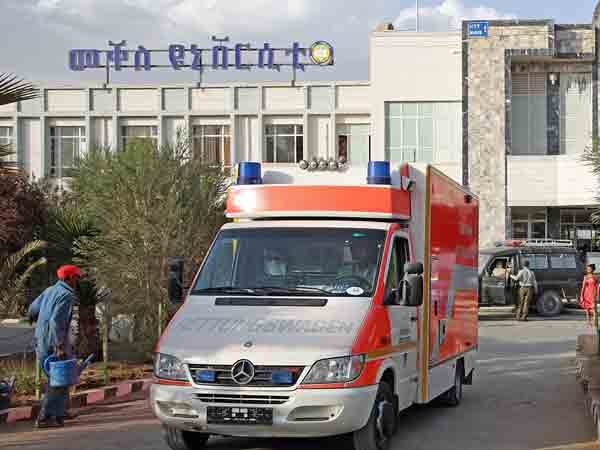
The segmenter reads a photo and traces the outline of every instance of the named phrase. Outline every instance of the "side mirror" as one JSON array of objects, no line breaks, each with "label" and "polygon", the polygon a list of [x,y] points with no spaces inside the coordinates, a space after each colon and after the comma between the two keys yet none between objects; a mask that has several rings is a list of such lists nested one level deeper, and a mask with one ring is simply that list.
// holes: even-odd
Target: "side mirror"
[{"label": "side mirror", "polygon": [[412,306],[414,307],[422,305],[423,301],[423,277],[419,274],[406,274],[405,278],[402,283],[402,293],[399,305],[400,304],[404,306]]},{"label": "side mirror", "polygon": [[184,294],[183,278],[184,268],[184,260],[180,257],[173,257],[168,260],[167,287],[169,301],[174,304],[182,303]]},{"label": "side mirror", "polygon": [[405,274],[410,275],[422,275],[424,272],[424,267],[422,263],[406,263],[404,267],[404,270]]}]

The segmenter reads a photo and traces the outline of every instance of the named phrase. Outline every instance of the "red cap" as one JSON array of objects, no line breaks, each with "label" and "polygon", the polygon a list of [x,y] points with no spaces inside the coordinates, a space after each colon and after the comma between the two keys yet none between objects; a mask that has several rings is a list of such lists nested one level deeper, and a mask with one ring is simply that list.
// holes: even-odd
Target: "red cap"
[{"label": "red cap", "polygon": [[80,268],[74,265],[65,265],[60,267],[57,271],[57,275],[60,280],[63,280],[71,276],[81,276],[81,273]]}]

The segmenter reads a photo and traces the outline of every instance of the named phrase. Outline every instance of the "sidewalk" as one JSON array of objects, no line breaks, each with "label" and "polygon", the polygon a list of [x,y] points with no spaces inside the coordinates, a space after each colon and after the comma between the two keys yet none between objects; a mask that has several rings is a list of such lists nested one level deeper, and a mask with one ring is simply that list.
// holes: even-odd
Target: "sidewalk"
[{"label": "sidewalk", "polygon": [[[596,334],[591,328],[587,333],[578,335],[576,350],[577,375],[586,395],[585,407],[597,431],[597,436],[600,440],[600,357],[598,353],[598,342]],[[596,445],[600,448],[600,442]]]},{"label": "sidewalk", "polygon": [[[130,399],[134,394],[140,394],[144,399],[153,381],[152,379],[143,379],[126,381],[118,384],[90,390],[77,393],[71,397],[71,407],[75,410],[98,404],[122,402]],[[0,424],[13,424],[19,421],[24,421],[33,420],[37,415],[39,411],[39,402],[30,406],[18,407],[0,411]]]},{"label": "sidewalk", "polygon": [[[485,306],[479,308],[478,316],[480,321],[493,320],[508,320],[514,318],[513,307],[511,306],[495,306],[489,307]],[[585,312],[582,310],[574,308],[564,308],[562,314],[558,318],[562,318],[567,317],[572,318],[585,317]],[[538,317],[542,320],[551,320],[556,318],[549,318],[538,316],[533,314],[529,317],[534,318]]]}]

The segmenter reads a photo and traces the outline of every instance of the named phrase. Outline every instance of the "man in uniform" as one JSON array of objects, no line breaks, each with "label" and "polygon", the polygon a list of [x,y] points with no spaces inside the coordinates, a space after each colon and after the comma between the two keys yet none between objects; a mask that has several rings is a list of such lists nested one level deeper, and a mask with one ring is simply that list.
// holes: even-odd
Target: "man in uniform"
[{"label": "man in uniform", "polygon": [[537,295],[538,288],[535,274],[529,268],[529,261],[524,261],[522,271],[521,269],[517,275],[510,275],[513,280],[519,282],[520,287],[519,292],[519,302],[516,313],[516,320],[521,321],[527,321],[527,318],[529,310],[529,304],[535,292]]},{"label": "man in uniform", "polygon": [[[75,292],[81,275],[80,269],[73,265],[66,265],[59,268],[57,272],[58,280],[56,284],[48,288],[31,304],[28,315],[32,319],[37,321],[35,332],[37,362],[42,365],[48,356],[54,354],[60,359],[66,359],[67,355],[71,352],[69,338],[69,334],[73,307],[76,300]],[[65,405],[68,399],[68,387],[51,387],[49,380],[36,423],[36,427],[41,428],[60,427],[64,426],[65,410]]]}]

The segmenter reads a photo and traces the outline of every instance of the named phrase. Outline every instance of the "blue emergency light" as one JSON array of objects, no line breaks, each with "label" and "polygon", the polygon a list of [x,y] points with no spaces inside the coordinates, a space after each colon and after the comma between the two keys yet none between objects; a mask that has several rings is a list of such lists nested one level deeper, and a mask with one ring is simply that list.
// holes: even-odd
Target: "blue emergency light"
[{"label": "blue emergency light", "polygon": [[216,372],[213,370],[201,370],[196,373],[196,381],[202,383],[214,383],[216,380]]},{"label": "blue emergency light", "polygon": [[283,384],[288,385],[293,384],[294,380],[293,379],[293,373],[289,371],[274,371],[271,375],[271,380],[273,384]]},{"label": "blue emergency light", "polygon": [[262,184],[261,169],[261,164],[256,162],[240,162],[238,168],[237,185],[247,185]]},{"label": "blue emergency light", "polygon": [[370,161],[368,165],[368,172],[367,183],[373,185],[391,185],[391,180],[390,161]]}]

